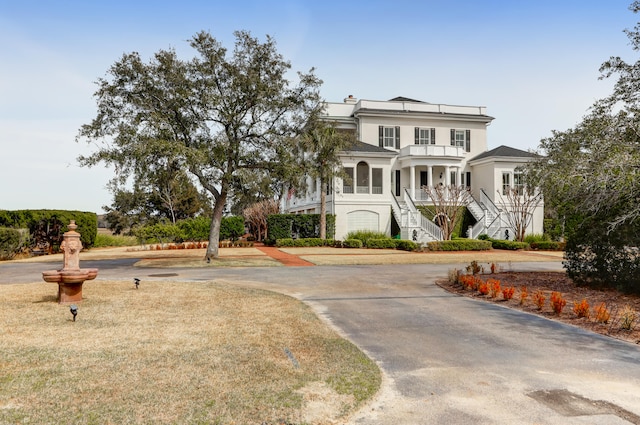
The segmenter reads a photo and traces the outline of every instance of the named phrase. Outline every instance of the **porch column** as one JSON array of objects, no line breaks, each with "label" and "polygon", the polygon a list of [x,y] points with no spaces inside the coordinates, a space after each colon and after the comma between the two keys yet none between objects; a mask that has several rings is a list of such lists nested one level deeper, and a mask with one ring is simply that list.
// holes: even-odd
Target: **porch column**
[{"label": "porch column", "polygon": [[415,166],[411,164],[410,169],[410,195],[411,199],[416,199],[415,194]]},{"label": "porch column", "polygon": [[426,168],[428,168],[428,179],[427,184],[429,188],[433,187],[433,166],[430,165]]},{"label": "porch column", "polygon": [[450,166],[446,166],[445,169],[445,186],[447,186],[447,187],[451,185],[451,179],[450,170]]}]

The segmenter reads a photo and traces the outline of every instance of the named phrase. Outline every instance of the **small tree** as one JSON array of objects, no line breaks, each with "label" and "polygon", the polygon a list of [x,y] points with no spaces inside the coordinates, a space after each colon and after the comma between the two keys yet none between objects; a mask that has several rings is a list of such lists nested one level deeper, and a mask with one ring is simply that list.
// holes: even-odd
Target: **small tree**
[{"label": "small tree", "polygon": [[452,235],[457,223],[462,217],[461,213],[462,207],[466,207],[472,200],[471,192],[467,190],[465,186],[448,185],[450,186],[438,185],[432,187],[424,186],[422,188],[426,193],[432,202],[434,207],[434,221],[439,225],[442,230],[444,240],[451,240]]},{"label": "small tree", "polygon": [[267,219],[270,214],[279,214],[279,205],[274,199],[268,199],[256,203],[244,209],[243,214],[245,221],[248,225],[256,240],[261,241],[266,238],[267,230]]},{"label": "small tree", "polygon": [[536,189],[527,187],[523,188],[518,188],[512,187],[507,190],[505,195],[498,191],[501,200],[502,208],[507,212],[506,216],[508,224],[515,231],[514,239],[519,242],[523,242],[525,236],[526,230],[531,223],[533,218],[533,214],[535,210],[540,204],[542,200],[542,192]]}]

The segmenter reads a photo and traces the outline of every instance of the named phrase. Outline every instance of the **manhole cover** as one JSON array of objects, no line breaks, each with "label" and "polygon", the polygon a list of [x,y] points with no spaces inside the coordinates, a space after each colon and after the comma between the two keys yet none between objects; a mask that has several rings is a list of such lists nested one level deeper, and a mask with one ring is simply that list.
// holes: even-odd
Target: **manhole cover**
[{"label": "manhole cover", "polygon": [[592,400],[564,389],[556,390],[540,390],[529,393],[528,396],[544,404],[561,415],[570,417],[577,416],[605,415],[607,414],[614,415],[635,424],[640,424],[640,416],[637,415],[609,402],[601,400]]},{"label": "manhole cover", "polygon": [[176,273],[161,273],[159,274],[153,274],[147,275],[150,277],[175,277],[180,275]]}]

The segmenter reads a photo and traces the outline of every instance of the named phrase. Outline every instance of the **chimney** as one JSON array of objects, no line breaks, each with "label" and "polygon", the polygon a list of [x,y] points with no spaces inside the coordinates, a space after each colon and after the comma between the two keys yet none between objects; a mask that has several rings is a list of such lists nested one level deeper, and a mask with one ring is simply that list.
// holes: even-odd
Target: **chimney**
[{"label": "chimney", "polygon": [[357,99],[352,95],[349,95],[348,97],[344,99],[344,103],[350,104],[354,104],[357,103]]}]

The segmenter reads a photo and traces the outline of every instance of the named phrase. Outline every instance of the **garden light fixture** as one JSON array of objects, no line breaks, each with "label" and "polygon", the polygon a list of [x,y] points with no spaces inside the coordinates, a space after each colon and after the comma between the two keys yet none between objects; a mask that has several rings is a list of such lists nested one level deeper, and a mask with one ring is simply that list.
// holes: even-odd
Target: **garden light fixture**
[{"label": "garden light fixture", "polygon": [[76,321],[76,317],[78,312],[78,308],[77,305],[73,304],[71,304],[70,307],[70,311],[73,316],[73,320],[74,322]]}]

